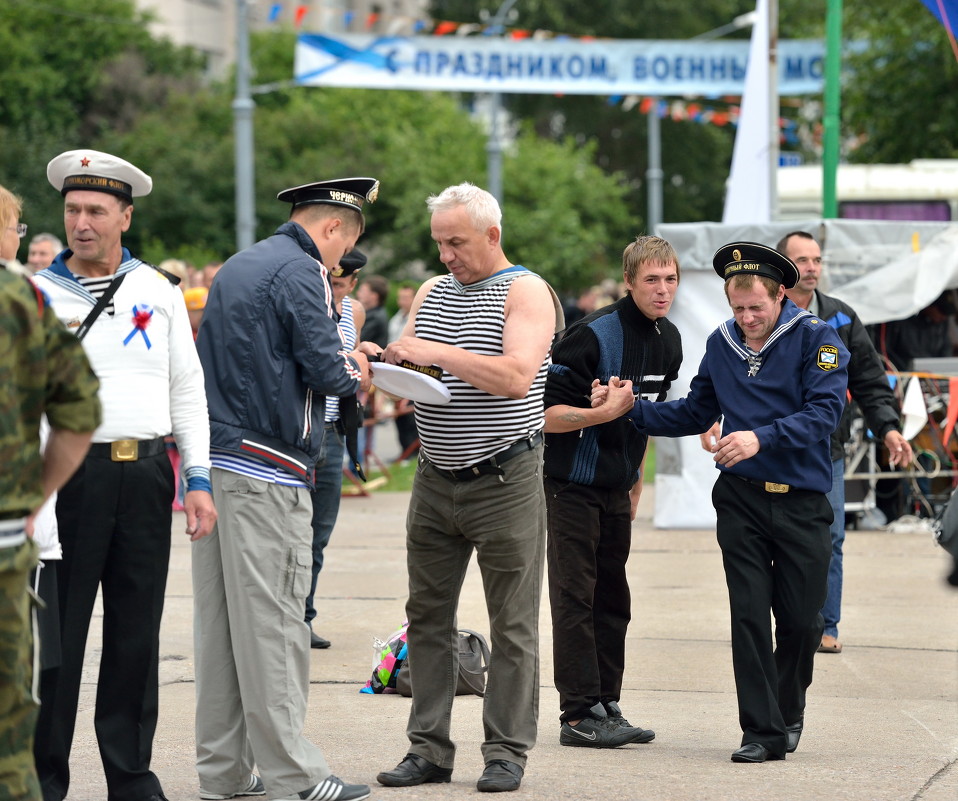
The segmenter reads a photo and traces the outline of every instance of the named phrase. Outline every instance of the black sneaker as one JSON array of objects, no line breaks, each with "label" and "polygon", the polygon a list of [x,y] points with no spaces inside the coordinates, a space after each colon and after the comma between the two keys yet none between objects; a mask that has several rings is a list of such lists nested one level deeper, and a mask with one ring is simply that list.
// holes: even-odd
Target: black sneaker
[{"label": "black sneaker", "polygon": [[579,747],[602,748],[615,748],[631,742],[635,731],[614,725],[607,715],[602,717],[586,717],[574,726],[566,722],[562,723],[560,731],[560,745]]},{"label": "black sneaker", "polygon": [[602,702],[608,715],[610,722],[619,727],[625,729],[632,729],[634,732],[634,737],[628,742],[639,743],[647,743],[652,741],[655,737],[655,732],[649,729],[647,730],[640,727],[634,726],[623,716],[620,708],[616,702],[610,701]]}]

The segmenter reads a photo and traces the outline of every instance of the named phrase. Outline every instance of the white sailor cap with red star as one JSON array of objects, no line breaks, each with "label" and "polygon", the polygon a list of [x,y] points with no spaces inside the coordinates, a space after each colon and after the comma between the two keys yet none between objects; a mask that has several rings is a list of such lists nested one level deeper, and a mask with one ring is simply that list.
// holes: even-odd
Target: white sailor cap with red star
[{"label": "white sailor cap with red star", "polygon": [[72,190],[98,191],[112,194],[130,201],[135,197],[148,195],[152,189],[152,178],[127,161],[107,153],[94,150],[73,150],[62,153],[50,161],[47,166],[47,176],[50,183],[63,195]]}]

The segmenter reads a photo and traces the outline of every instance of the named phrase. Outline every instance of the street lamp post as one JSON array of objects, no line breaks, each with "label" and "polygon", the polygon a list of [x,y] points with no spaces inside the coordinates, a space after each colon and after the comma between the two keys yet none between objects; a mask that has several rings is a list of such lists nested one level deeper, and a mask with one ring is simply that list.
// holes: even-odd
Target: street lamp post
[{"label": "street lamp post", "polygon": [[[646,230],[651,234],[655,234],[657,228],[663,221],[663,180],[664,174],[661,162],[661,126],[658,111],[658,98],[649,105],[647,116],[648,162],[646,173],[647,195],[647,211]],[[693,37],[694,41],[708,41],[722,37],[731,32],[753,25],[756,19],[756,12],[752,11],[738,16],[732,22]]]},{"label": "street lamp post", "polygon": [[249,22],[248,0],[237,0],[237,21],[236,92],[232,107],[234,118],[235,197],[236,207],[236,242],[238,251],[253,245],[255,234],[253,123],[254,102],[251,97],[250,87]]},{"label": "street lamp post", "polygon": [[656,98],[650,105],[647,117],[648,151],[648,167],[646,172],[647,188],[647,222],[646,229],[649,234],[655,235],[658,227],[663,222],[663,170],[661,164],[661,131],[660,118],[658,112],[658,99]]},{"label": "street lamp post", "polygon": [[[501,93],[493,91],[490,95],[490,130],[487,142],[487,167],[489,192],[494,196],[501,206],[503,202],[502,169],[502,154],[503,150],[500,131],[500,120],[502,104],[501,99]],[[487,31],[491,35],[501,33],[504,29],[504,23],[517,0],[505,0],[496,13],[490,20]]]}]

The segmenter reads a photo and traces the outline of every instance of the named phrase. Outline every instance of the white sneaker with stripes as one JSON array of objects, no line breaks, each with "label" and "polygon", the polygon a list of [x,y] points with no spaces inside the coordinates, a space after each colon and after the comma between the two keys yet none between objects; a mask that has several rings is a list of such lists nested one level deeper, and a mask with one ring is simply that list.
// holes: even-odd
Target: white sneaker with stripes
[{"label": "white sneaker with stripes", "polygon": [[223,794],[210,792],[200,788],[199,797],[205,801],[226,801],[233,798],[247,796],[260,796],[265,795],[265,789],[263,783],[259,777],[252,773],[245,787],[239,791],[229,794]]},{"label": "white sneaker with stripes", "polygon": [[277,799],[277,801],[360,801],[369,797],[371,791],[368,785],[359,785],[347,784],[335,776],[330,776],[312,788],[300,792],[291,798]]}]

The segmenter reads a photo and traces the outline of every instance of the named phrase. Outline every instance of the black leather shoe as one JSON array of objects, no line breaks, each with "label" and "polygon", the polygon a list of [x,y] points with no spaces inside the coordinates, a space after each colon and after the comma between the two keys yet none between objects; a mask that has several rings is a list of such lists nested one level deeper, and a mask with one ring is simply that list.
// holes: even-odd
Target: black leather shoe
[{"label": "black leather shoe", "polygon": [[786,725],[787,739],[786,753],[791,753],[796,752],[803,729],[803,720],[801,719],[795,723]]},{"label": "black leather shoe", "polygon": [[401,787],[412,786],[427,783],[445,783],[451,781],[452,769],[440,767],[415,754],[407,754],[393,770],[379,773],[376,779],[380,784],[393,787]]},{"label": "black leather shoe", "polygon": [[482,792],[494,792],[513,791],[519,788],[524,771],[521,766],[513,762],[499,759],[488,762],[481,776],[477,782],[477,789]]},{"label": "black leather shoe", "polygon": [[763,745],[756,743],[747,743],[737,750],[731,755],[731,761],[741,763],[761,763],[767,760],[777,760],[784,759],[784,756],[778,756],[773,754]]},{"label": "black leather shoe", "polygon": [[321,637],[310,630],[310,647],[316,649],[326,649],[330,647],[331,642]]}]

